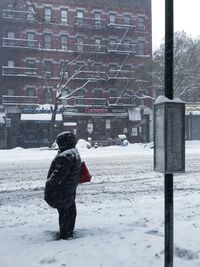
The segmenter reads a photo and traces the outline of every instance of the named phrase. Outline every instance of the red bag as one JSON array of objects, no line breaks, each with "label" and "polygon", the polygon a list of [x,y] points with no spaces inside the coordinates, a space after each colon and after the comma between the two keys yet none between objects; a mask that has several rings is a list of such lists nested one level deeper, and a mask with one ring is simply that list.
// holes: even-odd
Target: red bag
[{"label": "red bag", "polygon": [[81,163],[81,175],[79,183],[83,183],[90,182],[92,177],[91,174],[90,174],[88,169],[84,161]]}]

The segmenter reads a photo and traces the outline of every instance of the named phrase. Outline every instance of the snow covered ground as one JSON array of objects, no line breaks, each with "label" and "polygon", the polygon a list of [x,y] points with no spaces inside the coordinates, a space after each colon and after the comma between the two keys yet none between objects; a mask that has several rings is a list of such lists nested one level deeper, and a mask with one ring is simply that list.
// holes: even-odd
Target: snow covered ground
[{"label": "snow covered ground", "polygon": [[[164,193],[163,174],[153,172],[153,151],[149,145],[134,144],[126,147],[115,146],[95,149],[89,149],[79,146],[82,159],[86,161],[93,176],[92,183],[78,186],[77,201],[78,212],[75,239],[71,240],[55,240],[55,236],[58,230],[58,218],[57,211],[49,207],[43,200],[43,188],[50,163],[56,153],[56,150],[24,149],[18,148],[10,150],[0,150],[0,211],[1,215],[0,222],[0,266],[5,267],[81,267],[163,267],[164,255],[163,251],[164,241]],[[174,181],[175,195],[174,199],[175,211],[175,234],[174,267],[200,267],[200,142],[196,141],[186,142],[186,174],[175,174]]]}]

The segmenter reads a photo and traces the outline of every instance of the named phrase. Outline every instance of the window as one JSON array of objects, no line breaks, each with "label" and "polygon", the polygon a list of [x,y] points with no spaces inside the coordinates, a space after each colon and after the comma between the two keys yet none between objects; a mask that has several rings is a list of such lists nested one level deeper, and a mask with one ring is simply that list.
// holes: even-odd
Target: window
[{"label": "window", "polygon": [[79,10],[78,12],[77,10],[77,21],[78,25],[83,25],[83,23],[84,11]]},{"label": "window", "polygon": [[117,46],[117,39],[115,38],[113,38],[109,40],[109,49],[111,50],[115,50]]},{"label": "window", "polygon": [[62,89],[62,96],[67,96],[70,92],[70,90],[69,89],[65,87],[66,88]]},{"label": "window", "polygon": [[8,67],[12,68],[13,66],[14,68],[14,64],[15,65],[13,60],[8,60]]},{"label": "window", "polygon": [[35,60],[27,60],[27,67],[30,68],[35,68],[36,67],[36,63]]},{"label": "window", "polygon": [[145,53],[145,41],[139,41],[138,44],[138,54],[140,55],[144,55]]},{"label": "window", "polygon": [[130,25],[131,23],[131,16],[129,15],[124,15],[124,21],[125,25]]},{"label": "window", "polygon": [[27,20],[34,20],[35,18],[35,6],[31,5],[28,5],[27,8],[28,11],[27,16]]},{"label": "window", "polygon": [[77,50],[79,51],[83,51],[83,37],[79,36],[78,38],[77,36]]},{"label": "window", "polygon": [[94,94],[96,99],[97,98],[102,98],[103,94],[103,90],[101,89],[95,89]]},{"label": "window", "polygon": [[100,74],[102,70],[102,64],[100,63],[96,63],[94,66],[95,76],[96,78],[100,78],[101,74]]},{"label": "window", "polygon": [[111,77],[115,77],[116,76],[118,67],[117,64],[110,64],[109,67],[109,76]]},{"label": "window", "polygon": [[86,64],[82,62],[78,62],[76,65],[76,70],[79,71],[83,70],[85,65]]},{"label": "window", "polygon": [[44,61],[44,70],[45,76],[46,78],[50,78],[52,74],[52,61]]},{"label": "window", "polygon": [[85,95],[85,89],[84,88],[80,89],[77,93],[77,96],[84,97]]},{"label": "window", "polygon": [[10,39],[5,41],[7,45],[8,44],[12,46],[16,46],[17,44],[17,40],[15,38],[15,33],[13,32],[8,32],[7,35],[7,37]]},{"label": "window", "polygon": [[126,51],[130,51],[131,49],[131,40],[124,40],[124,50]]},{"label": "window", "polygon": [[27,90],[27,96],[35,96],[36,94],[36,92],[35,87],[28,87]]},{"label": "window", "polygon": [[63,61],[63,62],[60,63],[60,73],[59,74],[61,79],[67,79],[69,75],[68,72],[68,62]]},{"label": "window", "polygon": [[44,48],[49,49],[51,49],[52,45],[52,35],[50,34],[46,34],[48,33],[44,34]]},{"label": "window", "polygon": [[116,15],[114,14],[110,14],[109,16],[110,24],[115,24],[116,22]]},{"label": "window", "polygon": [[13,32],[8,32],[7,35],[8,38],[13,39],[15,38],[15,33]]},{"label": "window", "polygon": [[35,39],[35,33],[29,32],[27,34],[28,43],[28,47],[34,47],[35,45],[34,41]]},{"label": "window", "polygon": [[119,95],[119,93],[117,89],[110,89],[110,97],[118,97]]},{"label": "window", "polygon": [[12,88],[8,88],[7,91],[7,95],[10,96],[14,96],[15,94],[15,90]]},{"label": "window", "polygon": [[96,63],[94,66],[95,73],[96,72],[101,72],[102,68],[102,64],[100,63]]},{"label": "window", "polygon": [[123,69],[127,71],[131,71],[132,69],[132,65],[128,64],[125,64],[123,68]]},{"label": "window", "polygon": [[[101,89],[95,89],[94,93],[94,97],[97,98],[102,98],[103,96],[103,90]],[[95,99],[94,104],[98,105],[99,103],[101,106],[101,100],[99,99]]]},{"label": "window", "polygon": [[117,70],[118,67],[117,64],[110,64],[109,66],[110,70]]},{"label": "window", "polygon": [[68,40],[67,35],[61,35],[60,39],[61,49],[62,50],[67,50],[67,38]]},{"label": "window", "polygon": [[94,13],[95,19],[95,25],[100,25],[101,23],[101,13],[100,12],[96,12]]},{"label": "window", "polygon": [[61,24],[67,24],[67,20],[68,10],[66,9],[61,9]]},{"label": "window", "polygon": [[77,11],[77,18],[83,18],[84,14],[84,11],[79,11],[81,10]]},{"label": "window", "polygon": [[101,38],[95,38],[95,50],[96,52],[100,52],[101,50]]},{"label": "window", "polygon": [[44,90],[44,102],[47,103],[51,103],[52,101],[52,88],[50,87],[45,87]]},{"label": "window", "polygon": [[45,22],[51,22],[51,17],[52,13],[51,15],[52,11],[50,7],[45,7],[44,10],[44,18]]},{"label": "window", "polygon": [[143,16],[139,16],[138,19],[138,28],[141,30],[145,30],[145,17]]}]

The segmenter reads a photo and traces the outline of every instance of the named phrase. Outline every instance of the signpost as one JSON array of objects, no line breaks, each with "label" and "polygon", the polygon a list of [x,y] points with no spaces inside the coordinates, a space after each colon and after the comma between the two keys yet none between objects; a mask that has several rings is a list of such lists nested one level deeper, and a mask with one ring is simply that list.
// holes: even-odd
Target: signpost
[{"label": "signpost", "polygon": [[154,170],[164,173],[165,177],[165,267],[173,267],[173,216],[173,173],[178,172],[185,172],[185,104],[182,102],[176,102],[163,97],[163,102],[158,101],[154,106]]},{"label": "signpost", "polygon": [[185,111],[184,113],[185,107],[183,103],[173,101],[173,28],[173,0],[165,0],[165,96],[164,101],[157,102],[154,106],[154,169],[164,173],[165,193],[165,252],[164,267],[173,267],[173,216],[174,218],[173,209],[173,172],[184,172],[185,168],[185,147],[184,143],[185,127],[184,121]]}]

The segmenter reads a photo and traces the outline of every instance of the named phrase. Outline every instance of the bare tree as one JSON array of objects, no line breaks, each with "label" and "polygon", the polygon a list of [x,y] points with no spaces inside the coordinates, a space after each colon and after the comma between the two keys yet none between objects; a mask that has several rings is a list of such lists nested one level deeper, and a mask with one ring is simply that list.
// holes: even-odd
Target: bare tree
[{"label": "bare tree", "polygon": [[[185,101],[191,102],[192,101],[199,101],[200,99],[199,88],[200,90],[200,71],[199,73],[200,65],[200,39],[193,39],[184,32],[176,32],[174,36],[174,93],[175,97],[179,97]],[[154,87],[155,89],[164,88],[164,45],[162,44],[159,50],[156,51],[153,56],[153,69],[152,74]]]}]

